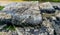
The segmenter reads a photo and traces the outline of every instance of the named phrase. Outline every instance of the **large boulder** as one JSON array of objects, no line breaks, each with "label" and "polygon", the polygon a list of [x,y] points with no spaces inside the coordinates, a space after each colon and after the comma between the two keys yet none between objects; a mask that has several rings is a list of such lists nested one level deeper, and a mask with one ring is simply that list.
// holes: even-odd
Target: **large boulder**
[{"label": "large boulder", "polygon": [[13,4],[11,7],[11,4],[5,7],[2,11],[6,12],[7,14],[11,14],[12,16],[11,20],[12,18],[12,24],[19,25],[23,23],[26,24],[26,23],[29,24],[36,25],[41,23],[42,21],[42,17],[39,10],[38,6],[38,2],[25,2],[21,3],[15,3],[14,7]]}]

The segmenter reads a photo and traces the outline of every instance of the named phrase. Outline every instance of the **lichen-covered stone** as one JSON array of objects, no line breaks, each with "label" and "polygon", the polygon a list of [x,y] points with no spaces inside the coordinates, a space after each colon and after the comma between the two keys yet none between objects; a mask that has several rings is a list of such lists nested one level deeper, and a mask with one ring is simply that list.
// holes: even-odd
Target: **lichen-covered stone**
[{"label": "lichen-covered stone", "polygon": [[[46,3],[41,4],[42,6],[40,6],[41,7],[41,9],[39,9],[39,6],[38,6],[39,4],[37,2],[21,2],[21,3],[19,2],[19,3],[12,3],[7,5],[7,6],[5,6],[5,8],[0,12],[0,21],[2,21],[3,23],[9,23],[7,24],[9,26],[11,24],[14,25],[15,31],[14,32],[9,30],[9,32],[8,33],[12,35],[17,35],[18,34],[18,35],[60,35],[60,13],[59,10],[56,10],[54,14],[51,13],[50,12],[52,12],[52,10],[50,11],[50,9],[55,9],[52,7],[53,4],[51,5],[49,2],[46,2]],[[41,11],[42,8],[43,10],[46,9],[47,10],[48,9],[49,11],[48,13],[50,13],[50,14],[47,14],[47,13],[40,13],[44,11]],[[2,29],[2,31],[6,31]],[[31,25],[29,26],[29,24]],[[48,7],[46,8],[46,7]],[[26,24],[24,25],[24,24]],[[14,4],[14,5],[13,5]],[[47,5],[47,6],[46,6]],[[28,25],[28,26],[27,25]],[[33,26],[32,26],[33,25]],[[17,27],[16,26],[17,26]],[[19,26],[19,27],[18,27]]]}]

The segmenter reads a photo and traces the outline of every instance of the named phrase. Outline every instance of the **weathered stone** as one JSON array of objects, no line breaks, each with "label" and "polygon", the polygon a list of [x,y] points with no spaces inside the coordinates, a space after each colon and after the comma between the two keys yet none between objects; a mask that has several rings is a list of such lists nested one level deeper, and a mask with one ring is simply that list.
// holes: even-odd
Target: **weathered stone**
[{"label": "weathered stone", "polygon": [[59,13],[55,16],[58,17],[60,18],[60,13]]},{"label": "weathered stone", "polygon": [[[33,24],[34,25],[40,24],[42,22],[42,17],[39,10],[39,11],[38,2],[23,2],[23,3],[19,3],[19,4],[18,3],[11,3],[14,4],[14,5],[8,4],[7,7],[6,7],[2,11],[6,12],[7,14],[11,14],[12,15],[12,22],[13,24],[20,25],[20,24],[25,23],[25,24],[27,23],[27,24]],[[15,5],[15,6],[14,6]]]},{"label": "weathered stone", "polygon": [[11,17],[12,19],[11,14],[8,14],[4,12],[0,12],[0,19],[11,19]]},{"label": "weathered stone", "polygon": [[[21,28],[21,27],[17,27],[15,28],[16,29],[15,32],[8,32],[9,34],[11,34],[11,35],[17,35],[17,33],[20,35],[22,34],[22,35],[60,35],[60,17],[59,16],[60,14],[59,14],[60,12],[56,11],[56,14],[55,13],[52,15],[52,14],[47,14],[47,13],[44,13],[41,15],[39,10],[38,4],[34,3],[33,4],[29,2],[23,2],[23,3],[14,3],[14,5],[13,4],[10,6],[10,4],[9,5],[7,5],[8,7],[6,7],[2,10],[3,12],[0,12],[0,15],[1,16],[0,19],[3,18],[1,21],[6,21],[4,22],[5,23],[5,22],[8,23],[10,25],[10,22],[12,22],[12,24],[19,25],[19,26],[21,25],[24,26],[24,27]],[[44,3],[42,5],[45,6],[45,7],[42,8],[42,9],[46,9],[46,10],[48,9],[48,10],[53,9],[53,7],[48,5],[52,5],[49,2],[46,2],[46,4]],[[28,24],[36,25],[36,26],[33,27],[30,26],[28,27],[28,26],[26,27],[24,26],[25,23],[27,25]],[[45,5],[47,4],[48,6],[47,6],[47,9]],[[43,17],[44,21],[42,20],[42,17]],[[41,25],[37,25],[37,24],[40,24],[41,23]],[[52,12],[52,10],[50,12]],[[43,23],[41,23],[43,21]],[[44,16],[41,16],[44,15]],[[5,19],[5,20],[2,20]],[[5,31],[5,30],[2,30]],[[22,4],[20,5],[20,4]],[[15,6],[15,5],[17,5]],[[8,15],[6,16],[6,15]],[[7,16],[9,16],[7,17]],[[42,11],[43,12],[43,11]],[[8,18],[8,19],[7,18]],[[7,19],[7,20],[6,19]]]},{"label": "weathered stone", "polygon": [[39,7],[40,5],[40,10],[44,13],[54,13],[55,11],[55,10],[51,4],[50,2],[46,2],[44,3],[40,3]]},{"label": "weathered stone", "polygon": [[[18,25],[21,23],[26,23],[33,24],[38,24],[42,22],[42,17],[40,13],[40,11],[34,10],[28,10],[20,14],[16,13],[15,16],[14,15],[12,20],[14,20],[11,22],[15,23],[15,20],[18,20],[20,23],[16,22],[18,23]],[[15,17],[16,17],[16,18],[15,19]]]}]

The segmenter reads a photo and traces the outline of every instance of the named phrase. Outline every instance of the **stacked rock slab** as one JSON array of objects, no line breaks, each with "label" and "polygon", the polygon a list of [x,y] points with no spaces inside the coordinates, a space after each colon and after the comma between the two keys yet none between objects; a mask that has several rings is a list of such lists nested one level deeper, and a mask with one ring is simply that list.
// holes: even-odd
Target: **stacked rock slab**
[{"label": "stacked rock slab", "polygon": [[44,13],[54,13],[55,11],[55,10],[50,2],[44,2],[46,3],[41,3],[39,4],[41,12]]}]

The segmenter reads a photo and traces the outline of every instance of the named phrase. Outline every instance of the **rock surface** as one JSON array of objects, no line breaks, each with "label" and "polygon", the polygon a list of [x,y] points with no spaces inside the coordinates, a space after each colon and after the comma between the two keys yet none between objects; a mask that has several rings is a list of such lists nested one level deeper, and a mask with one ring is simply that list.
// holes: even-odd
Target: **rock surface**
[{"label": "rock surface", "polygon": [[[27,26],[27,27],[26,26],[22,26],[22,27],[14,27],[15,28],[15,31],[11,31],[9,29],[8,34],[11,34],[11,35],[60,35],[60,17],[59,16],[60,16],[60,11],[58,10],[55,11],[55,13],[52,14],[48,14],[48,13],[41,13],[41,11],[40,11],[39,6],[38,6],[39,4],[37,4],[37,2],[36,3],[28,2],[25,3],[24,1],[23,3],[13,3],[13,4],[12,3],[8,5],[2,10],[4,13],[3,13],[3,16],[1,16],[2,13],[0,13],[0,16],[1,16],[0,20],[1,18],[4,17],[5,20],[5,15],[8,15],[9,16],[10,15],[11,16],[11,22],[12,22],[12,24],[19,25],[21,24],[23,25],[23,24],[32,24],[31,26]],[[53,9],[53,7],[48,5],[49,4],[51,5],[49,2],[46,2],[48,6],[47,9]],[[44,3],[43,6],[47,5]],[[46,7],[44,7],[43,9],[46,9]],[[8,19],[10,19],[10,18],[7,17]],[[9,20],[8,21],[6,20],[7,22],[9,22]],[[35,25],[35,26],[32,26],[32,25]],[[38,23],[39,25],[37,25]],[[2,31],[4,31],[3,29]],[[15,4],[13,5],[13,4]],[[7,13],[5,14],[5,13]],[[41,4],[42,5],[42,4]],[[53,4],[52,4],[53,5]],[[25,5],[25,6],[24,6]],[[6,29],[5,30],[6,30]]]},{"label": "rock surface", "polygon": [[[19,24],[24,23],[36,25],[41,23],[42,21],[42,17],[39,10],[38,6],[38,2],[26,2],[22,3],[18,4],[20,3],[12,3],[15,5],[9,4],[8,5],[8,6],[3,9],[3,11],[9,14],[9,13],[12,14],[12,23],[17,25],[21,25]],[[27,4],[28,4],[28,5],[27,6]],[[11,5],[12,5],[12,6],[11,7]],[[32,7],[33,7],[33,8],[32,9]]]}]

